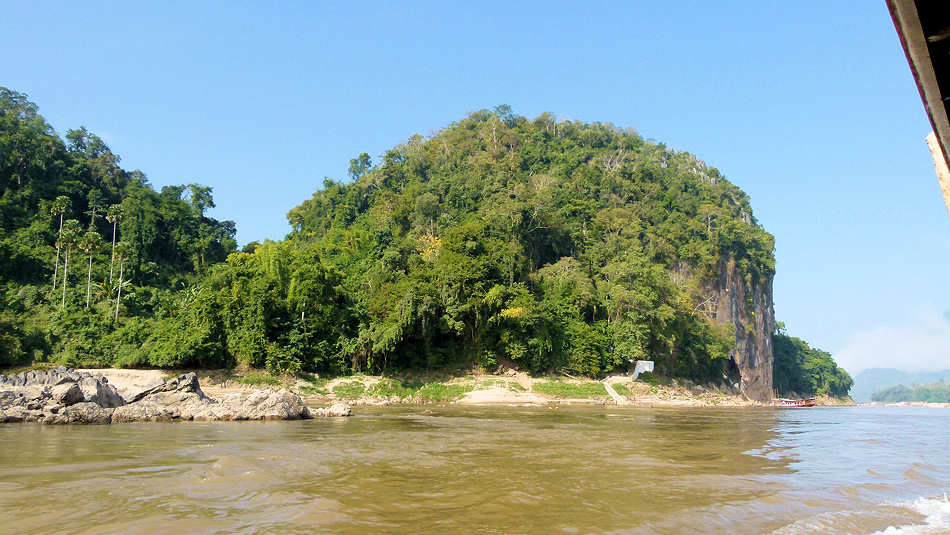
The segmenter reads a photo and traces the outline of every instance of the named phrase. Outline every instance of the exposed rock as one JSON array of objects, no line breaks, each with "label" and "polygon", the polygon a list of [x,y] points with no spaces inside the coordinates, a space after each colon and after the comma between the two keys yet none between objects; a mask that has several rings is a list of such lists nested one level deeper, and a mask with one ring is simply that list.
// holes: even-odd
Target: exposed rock
[{"label": "exposed rock", "polygon": [[714,298],[713,313],[718,322],[734,327],[736,343],[731,355],[740,376],[740,388],[743,394],[754,400],[770,400],[772,396],[772,376],[773,356],[772,337],[775,327],[771,275],[766,280],[758,281],[743,276],[737,271],[735,259],[723,258],[720,262],[720,276],[713,291]]},{"label": "exposed rock", "polygon": [[279,390],[261,390],[249,394],[239,393],[227,395],[215,406],[209,407],[209,412],[196,415],[196,419],[254,420],[293,419],[304,419],[312,417],[311,413],[299,396],[285,389]]},{"label": "exposed rock", "polygon": [[168,421],[180,419],[180,410],[175,407],[170,407],[147,401],[128,404],[114,409],[111,420],[113,423],[147,421],[155,422],[158,421]]},{"label": "exposed rock", "polygon": [[[41,422],[49,424],[74,423],[106,423],[150,421],[197,420],[259,420],[312,418],[311,413],[299,396],[287,390],[265,390],[227,395],[220,402],[210,398],[201,391],[196,373],[188,373],[145,389],[132,397],[127,404],[105,378],[62,368],[45,372],[29,372],[8,377],[0,376],[0,422]],[[352,412],[347,404],[338,404],[322,411],[320,415],[347,416]]]},{"label": "exposed rock", "polygon": [[43,415],[42,411],[30,409],[24,406],[20,405],[11,407],[5,408],[5,413],[6,421],[11,422],[31,422],[35,421]]},{"label": "exposed rock", "polygon": [[248,394],[240,393],[228,394],[221,401],[216,401],[204,395],[194,373],[189,373],[147,390],[136,396],[135,401],[117,409],[111,417],[114,422],[127,421],[208,420],[228,420],[303,419],[312,417],[309,410],[304,404],[300,397],[287,390],[262,390]]},{"label": "exposed rock", "polygon": [[346,403],[338,402],[328,407],[316,409],[310,412],[315,416],[324,417],[344,417],[352,415],[352,407]]},{"label": "exposed rock", "polygon": [[51,399],[56,402],[62,405],[67,406],[86,401],[83,391],[77,383],[65,383],[56,385],[51,387]]},{"label": "exposed rock", "polygon": [[141,391],[129,398],[128,403],[134,403],[148,396],[164,392],[173,392],[192,393],[196,394],[203,399],[206,397],[200,388],[197,376],[193,371],[161,383]]},{"label": "exposed rock", "polygon": [[81,378],[78,383],[73,383],[78,385],[85,401],[94,403],[106,408],[113,408],[121,406],[125,404],[125,402],[112,385],[108,384],[107,379],[103,377],[96,377],[89,375]]},{"label": "exposed rock", "polygon": [[105,408],[93,402],[80,402],[65,409],[67,423],[98,424],[110,423],[114,409],[110,408]]}]

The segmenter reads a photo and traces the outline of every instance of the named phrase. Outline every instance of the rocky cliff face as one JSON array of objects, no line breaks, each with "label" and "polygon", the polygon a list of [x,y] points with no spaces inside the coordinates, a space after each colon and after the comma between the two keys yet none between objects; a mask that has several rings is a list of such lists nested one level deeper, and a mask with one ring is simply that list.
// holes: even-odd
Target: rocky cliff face
[{"label": "rocky cliff face", "polygon": [[772,396],[773,349],[772,337],[775,327],[771,277],[763,284],[748,279],[737,271],[734,258],[725,258],[720,261],[720,276],[711,290],[714,294],[714,312],[716,320],[735,327],[736,344],[731,356],[740,374],[740,388],[745,395],[754,400],[770,400]]}]

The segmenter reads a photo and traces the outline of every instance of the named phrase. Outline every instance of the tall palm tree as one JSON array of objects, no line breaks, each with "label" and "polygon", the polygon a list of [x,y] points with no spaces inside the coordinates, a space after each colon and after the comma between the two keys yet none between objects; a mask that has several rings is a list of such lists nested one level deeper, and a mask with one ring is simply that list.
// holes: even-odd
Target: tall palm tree
[{"label": "tall palm tree", "polygon": [[120,265],[120,269],[117,287],[117,293],[115,311],[113,320],[117,321],[119,310],[119,306],[121,298],[121,293],[123,285],[123,268],[124,260],[128,255],[129,249],[128,244],[121,241],[115,249],[115,254],[119,259]]},{"label": "tall palm tree", "polygon": [[63,231],[63,216],[70,208],[71,202],[70,198],[66,196],[58,196],[53,202],[51,208],[51,212],[54,216],[59,215],[60,222],[58,235],[56,245],[57,254],[54,266],[53,286],[53,290],[55,290],[58,274],[58,264],[61,246],[59,242]]},{"label": "tall palm tree", "polygon": [[94,230],[90,229],[80,238],[77,245],[84,252],[88,255],[87,289],[86,298],[86,307],[89,307],[91,291],[91,275],[92,259],[93,253],[101,247],[102,243],[102,238],[100,234]]},{"label": "tall palm tree", "polygon": [[121,220],[123,215],[122,206],[119,204],[115,204],[110,206],[107,212],[106,219],[113,224],[112,245],[112,255],[110,261],[110,273],[109,282],[112,283],[113,279],[113,269],[116,252],[116,235],[117,223]]},{"label": "tall palm tree", "polygon": [[64,264],[64,271],[62,289],[62,297],[61,308],[65,306],[65,301],[68,272],[68,260],[71,249],[76,243],[79,238],[81,231],[81,227],[78,220],[73,219],[65,221],[60,238],[58,241],[59,246],[66,249]]}]

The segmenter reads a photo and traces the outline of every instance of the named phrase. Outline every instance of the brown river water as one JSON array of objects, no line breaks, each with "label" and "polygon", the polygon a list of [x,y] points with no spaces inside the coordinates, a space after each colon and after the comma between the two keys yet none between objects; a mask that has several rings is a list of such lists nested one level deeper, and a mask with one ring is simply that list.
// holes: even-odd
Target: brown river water
[{"label": "brown river water", "polygon": [[950,533],[950,506],[944,493],[950,491],[950,410],[922,408],[821,407],[810,409],[642,409],[607,407],[520,408],[450,407],[360,408],[352,418],[286,422],[140,424],[59,427],[24,424],[0,425],[0,533],[162,534],[197,533],[597,533],[630,534],[664,533],[811,534],[866,533],[901,534]]}]

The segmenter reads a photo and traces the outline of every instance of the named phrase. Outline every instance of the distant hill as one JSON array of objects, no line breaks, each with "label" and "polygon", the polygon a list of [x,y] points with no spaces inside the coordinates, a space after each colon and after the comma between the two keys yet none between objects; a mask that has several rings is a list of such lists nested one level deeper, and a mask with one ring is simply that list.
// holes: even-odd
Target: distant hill
[{"label": "distant hill", "polygon": [[871,368],[858,373],[854,378],[854,385],[851,392],[851,396],[856,402],[863,403],[870,402],[873,393],[892,387],[902,385],[910,387],[916,384],[936,383],[944,379],[950,379],[950,370],[923,372],[909,372],[888,368]]},{"label": "distant hill", "polygon": [[878,391],[872,394],[872,401],[877,402],[917,402],[946,403],[950,402],[950,383],[942,381],[938,382],[910,387],[903,385],[895,386]]}]

